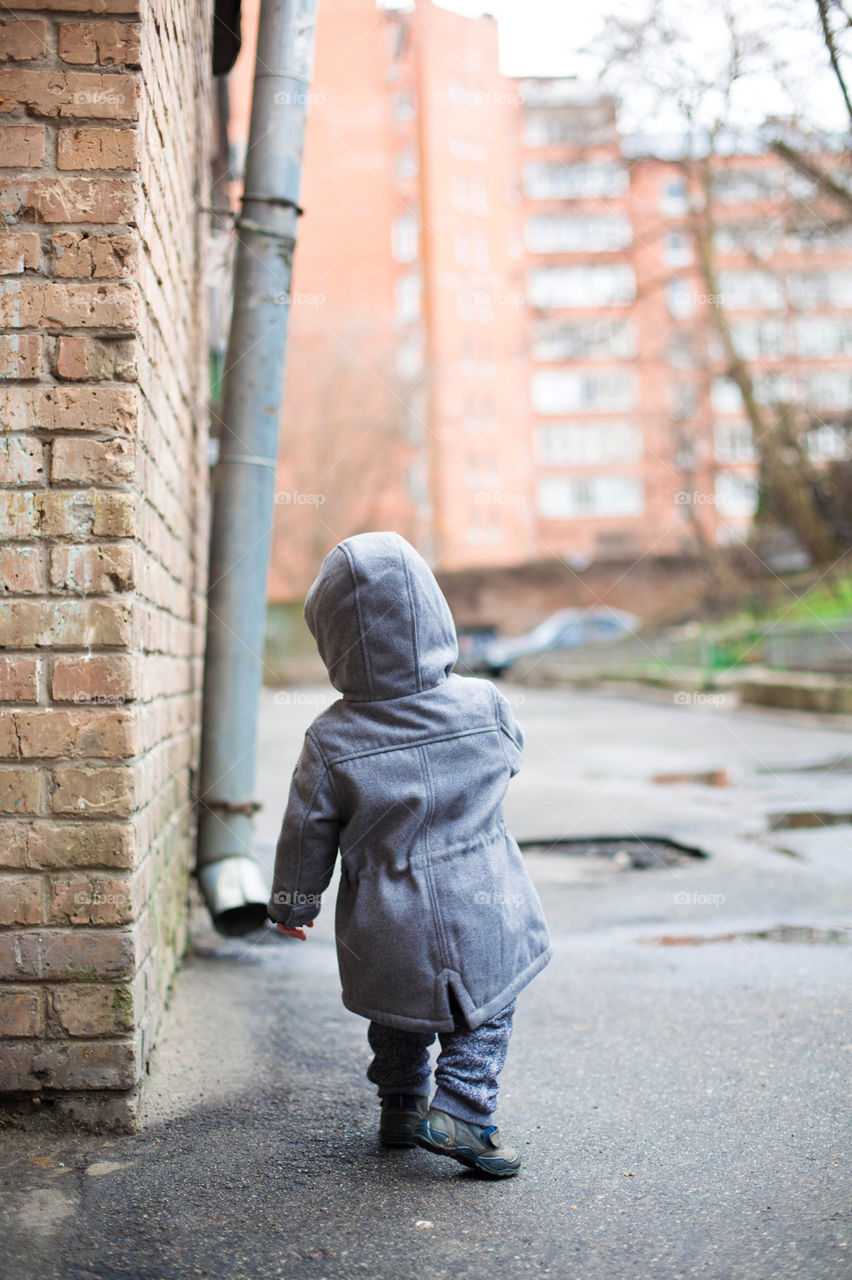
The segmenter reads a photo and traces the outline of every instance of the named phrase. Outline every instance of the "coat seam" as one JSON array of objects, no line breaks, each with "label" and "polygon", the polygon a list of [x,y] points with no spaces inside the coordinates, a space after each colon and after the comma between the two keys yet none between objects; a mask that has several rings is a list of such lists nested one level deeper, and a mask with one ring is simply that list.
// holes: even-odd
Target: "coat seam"
[{"label": "coat seam", "polygon": [[451,741],[465,737],[498,732],[494,725],[487,725],[480,728],[460,731],[456,733],[440,735],[424,739],[420,739],[395,745],[389,745],[352,753],[345,756],[330,758],[330,765],[335,766],[371,755],[384,754],[391,751],[419,749],[438,742]]},{"label": "coat seam", "polygon": [[442,917],[432,872],[430,839],[431,831],[431,821],[434,815],[435,801],[434,783],[429,765],[427,752],[421,746],[419,753],[429,798],[429,802],[423,823],[424,829],[424,848],[425,858],[422,865],[427,882],[441,957],[442,964],[446,965],[447,957],[447,945]]},{"label": "coat seam", "polygon": [[358,621],[360,646],[365,667],[368,689],[372,692],[374,685],[373,673],[366,638],[361,600],[360,588],[355,571],[354,559],[345,544],[340,543],[346,557],[353,586],[353,593]]},{"label": "coat seam", "polygon": [[417,692],[422,692],[422,675],[420,667],[420,659],[416,612],[410,578],[409,567],[404,556],[400,553],[409,604],[409,614],[411,621],[411,627],[414,664],[414,674]]}]

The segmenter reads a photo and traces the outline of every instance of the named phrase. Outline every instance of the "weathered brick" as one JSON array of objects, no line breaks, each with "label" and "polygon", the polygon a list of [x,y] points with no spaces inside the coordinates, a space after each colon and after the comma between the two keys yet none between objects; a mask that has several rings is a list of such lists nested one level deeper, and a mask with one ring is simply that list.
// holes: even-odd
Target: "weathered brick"
[{"label": "weathered brick", "polygon": [[133,1030],[133,996],[130,984],[119,986],[101,983],[89,985],[67,985],[55,988],[50,994],[48,1002],[48,1016],[52,1033],[56,1036],[86,1037],[115,1036]]},{"label": "weathered brick", "polygon": [[[142,6],[141,0],[50,0],[50,10],[57,12],[81,12],[99,14],[120,14],[139,15]],[[41,10],[44,6],[44,0],[15,0],[15,10]]]},{"label": "weathered brick", "polygon": [[[82,12],[96,14],[119,14],[138,15],[142,9],[141,0],[50,0],[50,10],[56,12]],[[44,8],[44,0],[15,0],[15,9],[20,11],[33,10],[40,10]]]},{"label": "weathered brick", "polygon": [[0,655],[0,701],[33,702],[38,698],[39,659],[24,655]]},{"label": "weathered brick", "polygon": [[137,343],[133,340],[115,340],[78,336],[59,336],[56,341],[53,368],[57,377],[73,380],[104,380],[137,381]]},{"label": "weathered brick", "polygon": [[29,18],[23,19],[13,17],[0,19],[0,63],[39,59],[44,56],[46,49],[47,23],[44,19]]},{"label": "weathered brick", "polygon": [[35,380],[41,377],[42,349],[42,338],[37,335],[21,334],[0,335],[0,379]]},{"label": "weathered brick", "polygon": [[58,876],[51,882],[48,897],[49,905],[48,922],[69,925],[122,925],[130,923],[135,916],[130,881],[93,875]]},{"label": "weathered brick", "polygon": [[[82,656],[62,655],[54,660],[51,682],[51,697],[58,702],[76,702],[121,703],[133,701],[136,697],[136,673],[133,659],[129,656],[117,654],[102,654]],[[0,668],[0,691],[2,691],[2,668]]]},{"label": "weathered brick", "polygon": [[50,565],[50,582],[54,588],[90,595],[109,594],[131,590],[134,585],[133,551],[131,546],[120,544],[94,544],[71,545],[51,548]]},{"label": "weathered brick", "polygon": [[58,51],[61,59],[71,64],[93,64],[105,66],[126,66],[135,67],[139,66],[141,28],[138,24],[107,22],[62,23],[58,29]]},{"label": "weathered brick", "polygon": [[31,594],[43,591],[40,557],[37,547],[0,546],[0,590],[14,594]]},{"label": "weathered brick", "polygon": [[37,387],[33,388],[0,388],[0,430],[23,431],[39,428],[53,432],[86,430],[99,431],[106,428],[127,433],[134,432],[137,422],[137,399],[135,389],[104,387]]},{"label": "weathered brick", "polygon": [[19,813],[34,814],[39,811],[41,792],[41,776],[37,770],[0,766],[0,813],[15,814]]},{"label": "weathered brick", "polygon": [[91,532],[96,536],[133,537],[136,532],[136,497],[130,493],[110,493],[106,492],[99,495],[94,510],[94,516]]},{"label": "weathered brick", "polygon": [[38,326],[45,328],[89,327],[133,329],[138,316],[138,296],[135,286],[129,282],[109,284],[72,284],[28,280],[7,282],[0,297],[0,324],[9,328],[27,328]]},{"label": "weathered brick", "polygon": [[40,243],[38,235],[32,232],[6,233],[0,236],[0,275],[19,274],[28,269],[38,269]]},{"label": "weathered brick", "polygon": [[[135,233],[101,234],[72,231],[52,235],[52,250],[55,262],[55,273],[58,277],[81,279],[116,279],[134,274],[138,255],[138,237]],[[130,318],[132,322],[124,327],[135,327],[138,323],[138,313],[134,313]]]},{"label": "weathered brick", "polygon": [[131,72],[106,74],[0,68],[0,111],[10,112],[22,108],[36,117],[49,118],[136,119],[139,106],[139,82]]},{"label": "weathered brick", "polygon": [[133,770],[129,767],[113,766],[57,766],[53,772],[53,787],[51,802],[53,813],[75,814],[81,817],[91,814],[100,814],[114,816],[126,816],[133,812],[135,806]]},{"label": "weathered brick", "polygon": [[40,924],[42,921],[43,880],[41,876],[16,876],[4,875],[0,880],[0,926]]},{"label": "weathered brick", "polygon": [[130,606],[124,602],[59,598],[39,601],[16,600],[0,601],[0,645],[10,648],[64,646],[127,645],[131,638]]},{"label": "weathered brick", "polygon": [[137,1073],[134,1044],[107,1040],[99,1041],[19,1040],[7,1045],[3,1054],[3,1073],[5,1088],[9,1091],[38,1091],[44,1089],[130,1089],[135,1084]]},{"label": "weathered brick", "polygon": [[43,125],[2,125],[0,129],[0,167],[6,168],[19,167],[41,167],[45,152],[45,130]]},{"label": "weathered brick", "polygon": [[129,824],[113,822],[81,823],[68,821],[52,822],[37,821],[20,826],[26,837],[25,845],[19,856],[24,859],[14,865],[43,869],[61,869],[71,867],[100,867],[129,869],[133,866],[135,854],[135,842],[133,829]]},{"label": "weathered brick", "polygon": [[0,438],[0,483],[14,485],[37,485],[46,478],[46,469],[44,457],[44,444],[36,437],[12,435]]},{"label": "weathered brick", "polygon": [[4,821],[0,827],[0,833],[3,837],[0,841],[0,868],[9,869],[29,868],[31,865],[27,858],[27,848],[31,821]]},{"label": "weathered brick", "polygon": [[87,981],[122,978],[133,973],[135,966],[135,940],[129,933],[104,930],[89,931],[78,929],[67,932],[57,929],[21,935],[0,934],[0,980],[24,981],[36,979]]},{"label": "weathered brick", "polygon": [[24,711],[4,712],[0,709],[0,717],[10,716],[14,723],[21,758],[118,758],[131,756],[135,748],[134,720],[131,713],[106,708],[73,710],[45,708]]},{"label": "weathered brick", "polygon": [[133,129],[95,129],[75,128],[63,130],[59,133],[57,145],[57,167],[62,170],[110,170],[135,168],[138,160],[138,136]]},{"label": "weathered brick", "polygon": [[44,994],[40,990],[18,988],[0,992],[0,1037],[33,1037],[41,1034],[43,1022]]},{"label": "weathered brick", "polygon": [[90,178],[63,176],[8,181],[0,192],[0,213],[8,221],[34,220],[45,223],[87,223],[110,224],[132,223],[136,220],[140,189],[131,178]]},{"label": "weathered brick", "polygon": [[125,483],[134,477],[135,463],[133,442],[124,437],[118,436],[106,439],[70,437],[57,439],[53,444],[51,463],[51,482],[56,483],[68,482],[84,485],[117,484]]},{"label": "weathered brick", "polygon": [[6,491],[0,507],[0,535],[9,538],[30,538],[37,534],[81,538],[91,534],[101,537],[133,537],[136,532],[136,499],[133,493],[114,491],[49,490],[35,493]]}]

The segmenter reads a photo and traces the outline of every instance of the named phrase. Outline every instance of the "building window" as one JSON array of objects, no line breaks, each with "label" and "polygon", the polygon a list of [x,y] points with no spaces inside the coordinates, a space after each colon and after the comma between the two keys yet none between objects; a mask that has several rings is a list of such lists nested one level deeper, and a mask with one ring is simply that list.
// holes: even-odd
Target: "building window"
[{"label": "building window", "polygon": [[544,477],[538,481],[536,493],[537,512],[544,519],[571,519],[585,517],[637,517],[644,511],[644,494],[639,478],[628,476],[599,475],[581,479],[565,477]]},{"label": "building window", "polygon": [[465,268],[470,267],[472,261],[470,232],[466,229],[456,229],[453,235],[454,258],[456,265]]},{"label": "building window", "polygon": [[837,269],[833,271],[806,273],[793,273],[788,278],[791,300],[795,306],[807,309],[813,309],[825,306],[846,309],[852,306],[852,270]]},{"label": "building window", "polygon": [[693,249],[691,236],[682,230],[672,229],[665,232],[663,247],[663,261],[668,265],[674,267],[687,266],[693,262]]},{"label": "building window", "polygon": [[721,472],[716,476],[715,485],[716,505],[720,513],[727,517],[751,518],[757,509],[758,491],[754,477],[736,472]]},{"label": "building window", "polygon": [[406,147],[397,153],[395,167],[396,178],[398,182],[412,180],[417,177],[419,170],[418,156],[415,147]]},{"label": "building window", "polygon": [[673,319],[678,320],[686,319],[693,313],[695,304],[695,295],[692,288],[686,281],[679,279],[674,279],[666,282],[665,289],[666,302],[669,313]]},{"label": "building window", "polygon": [[635,327],[631,320],[616,321],[598,320],[583,324],[562,322],[541,319],[534,324],[531,349],[533,358],[537,361],[563,361],[579,359],[634,359],[637,353],[637,339]]},{"label": "building window", "polygon": [[784,176],[780,170],[765,167],[755,169],[735,168],[722,170],[713,176],[713,191],[715,199],[721,204],[741,204],[780,200],[785,195],[785,185]]},{"label": "building window", "polygon": [[532,269],[528,275],[528,300],[532,306],[543,308],[576,307],[598,307],[614,305],[627,305],[635,298],[635,279],[632,267],[625,264],[592,266],[546,267]]},{"label": "building window", "polygon": [[460,175],[454,175],[451,182],[451,195],[453,207],[457,212],[465,213],[469,211],[469,206],[468,185],[466,179]]},{"label": "building window", "polygon": [[523,178],[525,195],[532,199],[568,199],[615,198],[624,195],[628,188],[628,172],[625,166],[611,162],[564,164],[544,163],[538,162],[525,164]]},{"label": "building window", "polygon": [[757,270],[749,270],[739,271],[732,270],[721,272],[719,278],[721,305],[727,309],[734,310],[749,309],[780,310],[785,304],[783,288],[777,277],[767,271]]},{"label": "building window", "polygon": [[781,233],[780,228],[761,221],[748,222],[730,223],[719,226],[714,233],[714,246],[717,252],[724,254],[746,253],[753,257],[766,260],[778,249]]},{"label": "building window", "polygon": [[571,413],[588,411],[597,412],[628,412],[633,410],[635,403],[635,381],[632,371],[582,372],[571,369],[554,370],[541,370],[533,374],[531,382],[531,400],[534,411],[541,414]]},{"label": "building window", "polygon": [[624,422],[614,423],[593,422],[562,424],[538,428],[536,435],[538,461],[544,466],[597,466],[610,463],[626,463],[638,461],[642,452],[641,431],[633,424]]},{"label": "building window", "polygon": [[486,271],[490,268],[491,262],[490,251],[487,231],[483,229],[479,229],[473,233],[473,263],[476,269],[480,271]]},{"label": "building window", "polygon": [[411,91],[407,90],[401,90],[394,97],[393,106],[394,116],[396,120],[402,123],[412,122],[415,118],[415,109],[414,100]]},{"label": "building window", "polygon": [[735,349],[743,360],[753,360],[761,357],[772,358],[781,358],[787,354],[786,332],[784,322],[778,319],[760,319],[738,320],[731,324],[731,334]]},{"label": "building window", "polygon": [[711,406],[716,413],[725,414],[741,414],[743,410],[743,402],[739,387],[735,382],[728,378],[721,377],[713,379],[710,392]]},{"label": "building window", "polygon": [[409,263],[415,261],[418,256],[418,232],[417,221],[412,213],[404,213],[394,218],[392,225],[392,251],[395,261],[402,263]]},{"label": "building window", "polygon": [[489,211],[489,206],[485,181],[480,177],[474,177],[469,180],[468,188],[470,209],[476,216],[485,217]]},{"label": "building window", "polygon": [[420,311],[422,282],[420,277],[416,275],[406,275],[398,278],[395,284],[395,317],[398,324],[412,323],[420,319]]},{"label": "building window", "polygon": [[829,424],[823,424],[808,431],[806,438],[808,455],[814,462],[841,461],[850,458],[852,441],[849,430],[842,427]]},{"label": "building window", "polygon": [[824,316],[814,317],[799,316],[793,320],[793,330],[796,354],[803,358],[814,359],[847,358],[852,357],[852,320]]},{"label": "building window", "polygon": [[714,424],[714,456],[719,462],[728,463],[749,462],[755,459],[752,428],[747,421],[721,421]]},{"label": "building window", "polygon": [[414,337],[407,341],[398,348],[397,355],[397,369],[400,377],[407,381],[412,381],[419,377],[423,369],[423,342],[418,338]]},{"label": "building window", "polygon": [[660,188],[660,211],[666,217],[680,217],[686,215],[689,210],[688,194],[685,180],[681,178],[667,178],[662,181]]},{"label": "building window", "polygon": [[629,218],[619,216],[575,217],[560,215],[537,215],[527,219],[525,230],[526,249],[534,253],[613,252],[630,246],[632,234]]}]

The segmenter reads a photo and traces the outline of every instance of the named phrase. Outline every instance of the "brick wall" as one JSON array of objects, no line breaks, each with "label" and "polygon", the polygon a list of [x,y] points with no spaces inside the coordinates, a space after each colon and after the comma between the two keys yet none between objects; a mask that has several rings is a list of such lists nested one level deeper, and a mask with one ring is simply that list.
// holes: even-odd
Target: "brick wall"
[{"label": "brick wall", "polygon": [[207,525],[206,346],[201,278],[208,184],[210,2],[200,0],[54,0],[52,7],[31,3],[4,10],[0,25],[0,161],[2,168],[0,256],[0,576],[0,868],[0,1088],[7,1093],[38,1094],[63,1113],[101,1124],[132,1125],[136,1087],[154,1040],[166,990],[184,942],[193,826],[192,775],[198,748]]}]

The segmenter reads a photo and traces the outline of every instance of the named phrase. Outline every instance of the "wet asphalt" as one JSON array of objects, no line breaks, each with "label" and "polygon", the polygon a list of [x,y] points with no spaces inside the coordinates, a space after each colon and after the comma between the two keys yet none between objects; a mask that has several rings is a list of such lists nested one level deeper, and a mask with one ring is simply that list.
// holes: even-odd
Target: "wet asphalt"
[{"label": "wet asphalt", "polygon": [[[177,980],[147,1082],[143,1126],[133,1135],[56,1134],[39,1116],[17,1120],[0,1131],[3,1277],[142,1280],[307,1278],[551,1277],[582,1280],[843,1280],[850,1276],[850,1084],[852,1080],[852,823],[849,723],[641,696],[507,688],[528,738],[525,769],[512,785],[506,812],[518,837],[545,841],[527,859],[552,928],[555,958],[519,999],[497,1120],[525,1161],[517,1179],[490,1182],[424,1150],[384,1151],[377,1142],[377,1102],[363,1075],[369,1060],[364,1023],[340,1005],[330,903],[306,944],[267,934],[248,940],[219,939],[196,910],[192,950]],[[312,690],[263,698],[258,854],[268,861],[302,731],[328,695]],[[553,845],[559,838],[592,835],[668,837],[706,852],[670,867],[638,871],[619,858],[568,855]]]}]

